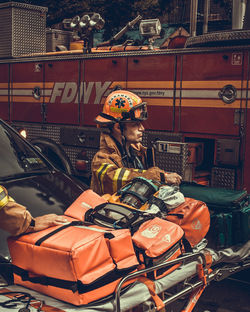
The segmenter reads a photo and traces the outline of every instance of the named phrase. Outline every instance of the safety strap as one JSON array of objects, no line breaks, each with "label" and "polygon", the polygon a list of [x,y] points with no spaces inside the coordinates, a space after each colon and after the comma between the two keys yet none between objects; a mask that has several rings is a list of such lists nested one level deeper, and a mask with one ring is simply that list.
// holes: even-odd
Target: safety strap
[{"label": "safety strap", "polygon": [[28,281],[34,283],[48,286],[48,285],[56,287],[70,290],[74,293],[78,291],[79,294],[84,294],[104,286],[117,280],[121,278],[126,274],[131,273],[137,266],[132,266],[128,268],[121,270],[114,270],[109,272],[105,274],[100,278],[91,283],[87,284],[83,284],[80,280],[75,281],[71,281],[55,278],[45,276],[41,275],[34,275],[32,272],[30,276],[28,271],[14,265],[13,266],[13,272],[21,277],[23,281]]},{"label": "safety strap", "polygon": [[17,266],[13,265],[13,272],[21,277],[23,281],[27,281],[31,282],[35,284],[39,284],[48,286],[48,285],[60,288],[67,289],[71,290],[73,293],[77,291],[77,282],[73,281],[69,281],[55,278],[53,278],[41,275],[29,275],[29,271],[23,269]]},{"label": "safety strap", "polygon": [[156,293],[155,289],[155,285],[153,281],[149,279],[144,276],[140,276],[138,277],[138,281],[139,281],[146,285],[149,291],[152,298],[155,303],[157,311],[159,311],[165,307],[165,306],[162,300]]},{"label": "safety strap", "polygon": [[45,235],[38,240],[37,240],[35,244],[36,246],[40,246],[43,242],[49,238],[62,230],[71,226],[77,226],[82,225],[85,223],[81,221],[73,221],[71,222],[66,224],[58,228],[53,231],[52,231],[46,235]]},{"label": "safety strap", "polygon": [[182,240],[182,241],[184,248],[185,252],[189,252],[192,253],[193,251],[191,245],[187,239],[186,240],[185,235]]}]

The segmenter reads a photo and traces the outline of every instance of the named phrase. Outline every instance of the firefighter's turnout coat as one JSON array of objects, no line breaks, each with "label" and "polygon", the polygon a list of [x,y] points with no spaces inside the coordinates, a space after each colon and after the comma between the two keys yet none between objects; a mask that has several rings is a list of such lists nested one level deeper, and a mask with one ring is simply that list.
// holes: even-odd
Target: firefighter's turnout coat
[{"label": "firefighter's turnout coat", "polygon": [[28,210],[23,206],[15,202],[8,194],[4,187],[0,186],[0,228],[8,232],[12,235],[18,235],[22,233],[26,232],[30,225],[32,218],[32,217]]},{"label": "firefighter's turnout coat", "polygon": [[141,144],[133,145],[131,147],[129,156],[124,154],[121,144],[115,140],[112,136],[106,133],[101,133],[100,142],[100,150],[95,155],[92,161],[91,171],[92,169],[91,188],[100,195],[107,194],[112,194],[116,192],[124,185],[131,181],[134,178],[139,176],[161,182],[165,182],[165,175],[164,171],[154,166],[154,158],[150,148],[148,149]]}]

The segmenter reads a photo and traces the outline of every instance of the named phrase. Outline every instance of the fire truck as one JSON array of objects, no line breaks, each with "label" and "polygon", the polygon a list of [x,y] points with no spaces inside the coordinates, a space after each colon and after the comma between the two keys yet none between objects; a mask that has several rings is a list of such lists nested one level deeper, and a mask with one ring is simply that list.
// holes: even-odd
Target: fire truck
[{"label": "fire truck", "polygon": [[[245,188],[250,192],[250,148],[248,143],[250,135],[250,111],[248,105],[250,62],[250,31],[246,29],[203,34],[198,36],[184,36],[180,33],[171,41],[172,45],[156,47],[154,41],[160,27],[158,19],[144,20],[138,17],[134,22],[140,22],[140,30],[148,39],[148,45],[137,46],[130,42],[125,44],[115,45],[115,36],[108,44],[89,48],[84,37],[82,48],[53,51],[46,51],[46,8],[11,2],[0,5],[0,34],[2,44],[0,48],[0,117],[13,125],[19,130],[25,129],[29,140],[38,147],[58,166],[69,173],[89,181],[91,160],[99,147],[99,132],[93,120],[101,110],[107,96],[115,88],[127,89],[139,95],[148,105],[149,117],[145,124],[144,144],[155,149],[156,164],[163,169],[181,174],[184,180],[212,186],[233,189]],[[82,19],[76,18],[71,21],[75,27]]]}]

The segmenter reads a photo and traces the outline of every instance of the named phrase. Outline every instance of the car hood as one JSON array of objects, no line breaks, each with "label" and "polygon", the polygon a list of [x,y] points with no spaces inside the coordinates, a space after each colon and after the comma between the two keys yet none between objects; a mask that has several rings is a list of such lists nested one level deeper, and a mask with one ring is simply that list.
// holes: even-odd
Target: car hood
[{"label": "car hood", "polygon": [[[1,185],[4,185],[8,191],[10,196],[15,199],[15,201],[25,206],[34,217],[50,213],[55,213],[61,215],[80,194],[86,189],[86,185],[70,177],[59,171],[55,171],[33,176],[28,176],[16,179],[14,177],[7,182],[1,182]],[[0,242],[0,254],[6,258],[10,257],[6,240],[9,235],[6,231],[0,230],[1,239]]]}]

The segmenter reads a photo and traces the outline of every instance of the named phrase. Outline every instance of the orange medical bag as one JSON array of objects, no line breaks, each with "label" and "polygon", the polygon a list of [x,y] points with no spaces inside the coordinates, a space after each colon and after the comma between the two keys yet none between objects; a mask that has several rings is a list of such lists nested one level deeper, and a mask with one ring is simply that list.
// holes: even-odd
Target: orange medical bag
[{"label": "orange medical bag", "polygon": [[[137,256],[139,260],[141,265],[146,268],[175,259],[181,255],[184,250],[183,241],[184,232],[181,227],[174,223],[155,217],[154,219],[144,222],[134,234],[132,238],[135,248],[137,252]],[[157,279],[162,277],[168,274],[180,266],[181,262],[176,265],[172,266],[154,270],[153,272],[148,273],[148,277],[152,279]]]},{"label": "orange medical bag", "polygon": [[118,283],[124,275],[137,269],[138,263],[133,246],[130,232],[128,229],[114,230],[93,225],[89,227],[80,221],[67,217],[70,222],[60,226],[52,227],[42,231],[9,238],[8,243],[13,266],[14,276],[14,282],[16,283],[64,301],[77,305],[84,305],[113,294]]},{"label": "orange medical bag", "polygon": [[207,206],[204,202],[191,198],[185,197],[185,202],[181,204],[167,213],[166,218],[169,221],[177,224],[184,230],[185,236],[189,243],[193,247],[199,243],[206,235],[209,229],[210,225],[210,215],[209,210]]},{"label": "orange medical bag", "polygon": [[[184,232],[180,226],[176,224],[160,218],[155,215],[126,204],[118,202],[106,202],[102,197],[102,203],[99,204],[100,200],[96,194],[90,196],[85,192],[66,210],[65,214],[79,218],[81,220],[85,220],[93,224],[107,227],[113,229],[129,229],[133,235],[132,238],[137,257],[140,264],[140,268],[147,268],[153,265],[169,261],[175,259],[182,254],[184,241],[183,238]],[[174,266],[154,271],[148,274],[148,278],[157,279],[166,275],[176,269],[180,264]],[[89,198],[95,198],[95,202],[90,204]],[[141,180],[136,179],[136,182],[141,182]]]},{"label": "orange medical bag", "polygon": [[94,208],[97,206],[107,202],[105,199],[90,189],[88,189],[81,194],[67,209],[64,213],[64,215],[83,221],[85,220],[85,213],[89,210]]}]

